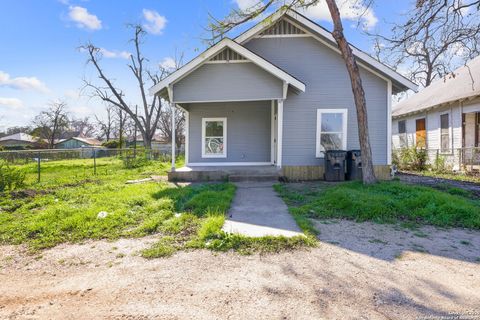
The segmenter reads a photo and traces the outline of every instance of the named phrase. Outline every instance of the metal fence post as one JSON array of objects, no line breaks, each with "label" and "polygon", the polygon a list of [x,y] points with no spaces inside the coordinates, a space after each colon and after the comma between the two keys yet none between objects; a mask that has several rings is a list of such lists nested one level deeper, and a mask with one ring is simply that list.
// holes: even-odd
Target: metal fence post
[{"label": "metal fence post", "polygon": [[41,165],[40,152],[38,152],[37,155],[37,182],[40,183],[41,179]]}]

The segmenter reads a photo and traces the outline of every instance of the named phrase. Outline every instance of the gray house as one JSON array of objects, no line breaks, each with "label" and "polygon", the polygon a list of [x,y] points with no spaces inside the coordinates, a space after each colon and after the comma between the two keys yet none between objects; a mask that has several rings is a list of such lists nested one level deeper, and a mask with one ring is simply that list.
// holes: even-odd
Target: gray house
[{"label": "gray house", "polygon": [[[171,179],[181,179],[213,178],[217,173],[228,172],[235,174],[234,168],[243,173],[284,175],[292,179],[319,179],[323,177],[324,151],[330,149],[359,149],[357,118],[350,81],[343,59],[330,32],[297,12],[280,10],[234,39],[225,38],[151,88],[151,92],[169,101],[172,105],[185,111],[186,115],[185,167],[176,169],[172,163]],[[374,165],[378,176],[388,178],[391,161],[391,95],[409,89],[417,90],[415,84],[358,49],[351,46],[359,64],[367,101],[369,126]]]}]

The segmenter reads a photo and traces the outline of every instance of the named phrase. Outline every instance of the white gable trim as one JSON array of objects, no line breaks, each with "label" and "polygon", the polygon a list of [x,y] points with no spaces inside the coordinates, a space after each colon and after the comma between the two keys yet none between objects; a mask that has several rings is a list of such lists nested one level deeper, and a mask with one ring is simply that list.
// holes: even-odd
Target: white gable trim
[{"label": "white gable trim", "polygon": [[[179,81],[184,77],[198,68],[219,52],[225,48],[228,47],[246,58],[261,68],[291,85],[300,91],[305,92],[305,84],[261,57],[257,55],[231,39],[225,38],[201,54],[181,68],[170,75],[148,90],[152,95],[157,93],[163,89],[171,87],[175,82]],[[169,93],[170,99],[174,98]]]},{"label": "white gable trim", "polygon": [[[287,11],[280,9],[269,17],[243,33],[236,38],[235,39],[238,43],[243,44],[249,40],[259,35],[259,33],[263,31],[285,15],[309,28],[328,40],[336,44],[336,42],[332,34],[315,23],[300,14],[297,13],[292,10],[287,10]],[[386,75],[393,80],[403,85],[409,89],[416,91],[418,90],[418,86],[414,83],[392,69],[376,60],[372,57],[360,50],[350,44],[353,54],[358,58],[362,60],[370,66],[378,70]],[[334,49],[337,53],[341,53],[339,49],[328,44],[330,48]],[[304,31],[306,30],[293,23],[298,27]],[[320,40],[317,36],[313,38]],[[322,43],[327,44],[326,42],[322,41]],[[366,69],[368,67],[367,67],[362,64]],[[259,36],[260,39],[263,36]]]}]

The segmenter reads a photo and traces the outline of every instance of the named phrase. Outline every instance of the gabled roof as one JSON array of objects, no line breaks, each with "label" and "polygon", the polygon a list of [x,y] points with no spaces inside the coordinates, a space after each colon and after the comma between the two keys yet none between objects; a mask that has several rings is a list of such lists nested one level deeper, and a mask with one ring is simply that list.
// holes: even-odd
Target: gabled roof
[{"label": "gabled roof", "polygon": [[[297,22],[307,29],[311,33],[319,37],[326,44],[340,54],[340,52],[333,36],[329,31],[303,15],[291,9],[288,10],[280,9],[262,21],[235,38],[236,42],[243,44],[264,31],[274,25],[275,22],[285,17]],[[350,44],[353,53],[358,61],[359,65],[370,68],[381,74],[386,78],[391,80],[395,92],[400,92],[409,89],[417,91],[418,87],[417,85],[405,77],[361,50]]]},{"label": "gabled roof", "polygon": [[480,96],[480,55],[463,66],[457,69],[449,75],[444,78],[436,80],[429,86],[425,88],[416,94],[399,103],[392,108],[392,117],[400,117],[438,107],[450,103]]},{"label": "gabled roof", "polygon": [[88,145],[97,146],[101,145],[101,142],[98,140],[93,138],[77,137],[72,137],[70,138],[61,140],[55,143],[56,144],[62,143],[69,140],[75,140],[88,144]]},{"label": "gabled roof", "polygon": [[14,134],[0,138],[0,141],[13,140],[28,142],[33,143],[38,141],[39,140],[29,134],[23,133],[16,133]]},{"label": "gabled roof", "polygon": [[181,68],[171,74],[154,86],[149,90],[150,94],[156,94],[166,89],[170,86],[198,68],[210,59],[215,56],[225,48],[229,48],[241,55],[266,71],[277,77],[298,90],[304,92],[305,90],[305,84],[283,70],[274,65],[263,58],[244,47],[238,43],[228,38],[225,38],[220,41],[199,55]]}]

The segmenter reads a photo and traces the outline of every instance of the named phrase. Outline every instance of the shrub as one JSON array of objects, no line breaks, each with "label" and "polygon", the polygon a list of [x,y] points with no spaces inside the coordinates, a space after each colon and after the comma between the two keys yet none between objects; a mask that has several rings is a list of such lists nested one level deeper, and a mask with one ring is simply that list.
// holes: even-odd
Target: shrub
[{"label": "shrub", "polygon": [[437,173],[445,173],[451,171],[452,168],[448,165],[445,157],[437,154],[433,163],[432,169]]},{"label": "shrub", "polygon": [[26,175],[24,171],[13,167],[9,166],[7,162],[0,160],[0,193],[9,190],[13,190],[24,185],[25,177]]},{"label": "shrub", "polygon": [[404,148],[394,151],[393,158],[393,162],[399,169],[421,171],[426,169],[427,165],[428,154],[425,149],[418,149],[415,147],[411,147],[409,148]]},{"label": "shrub", "polygon": [[144,157],[125,157],[123,160],[124,167],[127,169],[133,169],[142,167],[147,165],[151,163],[151,160],[148,159]]},{"label": "shrub", "polygon": [[118,140],[110,140],[102,143],[102,146],[112,149],[116,149],[120,147],[120,144]]}]

